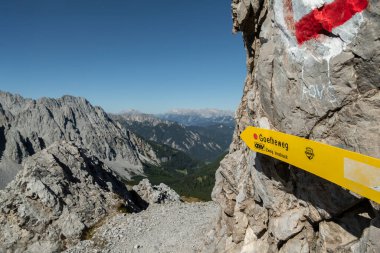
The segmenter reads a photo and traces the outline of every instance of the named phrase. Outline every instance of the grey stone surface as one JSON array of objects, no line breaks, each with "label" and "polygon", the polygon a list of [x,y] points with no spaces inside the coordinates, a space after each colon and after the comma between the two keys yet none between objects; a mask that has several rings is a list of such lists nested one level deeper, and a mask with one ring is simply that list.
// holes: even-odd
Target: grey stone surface
[{"label": "grey stone surface", "polygon": [[143,163],[158,165],[160,162],[151,146],[143,140],[111,120],[105,112],[99,107],[93,106],[83,98],[68,96],[57,99],[43,98],[36,100],[28,99],[8,93],[0,92],[0,175],[4,178],[0,182],[0,190],[9,182],[3,175],[10,179],[15,175],[8,167],[15,163],[20,164],[27,157],[43,149],[56,141],[64,140],[73,142],[77,145],[86,149],[92,154],[104,161],[113,169],[126,178],[133,174],[143,174]]},{"label": "grey stone surface", "polygon": [[172,189],[168,186],[162,183],[158,185],[152,186],[148,179],[142,179],[138,185],[133,186],[133,190],[145,201],[150,204],[156,204],[172,202],[180,202],[180,196]]},{"label": "grey stone surface", "polygon": [[0,252],[59,252],[79,242],[86,229],[92,227],[102,218],[113,213],[128,200],[128,207],[130,212],[142,210],[134,201],[134,197],[128,192],[126,187],[111,170],[95,157],[88,154],[83,150],[68,142],[58,142],[28,158],[24,162],[23,168],[5,190],[0,190]]},{"label": "grey stone surface", "polygon": [[[221,206],[219,222],[215,232],[218,243],[215,252],[380,252],[379,240],[374,240],[379,230],[379,208],[370,201],[324,180],[274,159],[250,151],[238,136],[249,125],[271,129],[319,141],[374,157],[380,158],[380,94],[379,90],[380,66],[380,1],[370,1],[367,9],[329,34],[324,34],[301,45],[297,43],[291,21],[305,14],[308,5],[317,1],[302,1],[262,0],[250,1],[232,0],[234,32],[242,31],[247,56],[247,75],[241,103],[237,111],[237,125],[230,151],[217,171],[213,197]],[[291,13],[287,10],[295,2]]]},{"label": "grey stone surface", "polygon": [[175,253],[179,252],[184,253],[205,252],[204,245],[208,236],[212,237],[211,231],[219,211],[218,207],[214,202],[196,203],[189,203],[172,202],[165,204],[151,204],[148,209],[143,212],[132,214],[119,214],[108,219],[103,226],[97,228],[92,238],[88,240],[82,241],[75,246],[64,252],[68,253],[91,252],[125,252],[158,253]]}]

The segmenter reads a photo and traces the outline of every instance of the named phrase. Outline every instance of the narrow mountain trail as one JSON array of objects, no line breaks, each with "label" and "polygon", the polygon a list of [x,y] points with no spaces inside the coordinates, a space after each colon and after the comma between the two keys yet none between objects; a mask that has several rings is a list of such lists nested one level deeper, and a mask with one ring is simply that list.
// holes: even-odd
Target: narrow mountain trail
[{"label": "narrow mountain trail", "polygon": [[73,248],[66,250],[65,253],[90,252],[151,252],[160,253],[179,252],[186,253],[199,252],[205,243],[208,234],[211,231],[219,213],[219,208],[217,204],[213,202],[183,203],[175,202],[166,204],[152,204],[143,212],[131,214],[117,214],[101,222],[100,226],[90,233],[90,239],[82,241]]}]

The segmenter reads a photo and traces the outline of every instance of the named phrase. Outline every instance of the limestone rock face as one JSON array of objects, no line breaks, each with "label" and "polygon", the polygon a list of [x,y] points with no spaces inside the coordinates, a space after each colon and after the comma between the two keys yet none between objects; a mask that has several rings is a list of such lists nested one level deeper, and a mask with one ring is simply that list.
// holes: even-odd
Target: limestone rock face
[{"label": "limestone rock face", "polygon": [[5,190],[0,191],[0,252],[59,252],[79,241],[85,229],[94,225],[103,217],[115,211],[118,205],[123,205],[127,200],[129,211],[140,211],[139,206],[134,204],[134,199],[125,186],[111,170],[95,157],[89,155],[83,150],[68,142],[58,142],[28,158],[24,161],[23,168]]},{"label": "limestone rock face", "polygon": [[180,196],[172,189],[168,186],[162,183],[158,185],[152,186],[148,179],[142,179],[138,185],[133,186],[133,190],[145,201],[150,204],[156,204],[174,202],[180,202]]},{"label": "limestone rock face", "polygon": [[[241,31],[247,52],[247,75],[241,103],[237,111],[237,125],[230,150],[216,174],[216,182],[212,198],[221,205],[222,210],[216,231],[219,236],[218,251],[235,252],[379,252],[380,241],[374,239],[379,232],[379,208],[377,204],[353,194],[343,188],[279,161],[250,151],[238,136],[249,125],[271,129],[319,141],[374,157],[380,158],[380,24],[380,2],[371,0],[365,8],[343,23],[328,29],[328,23],[318,24],[321,28],[315,36],[302,41],[300,36],[310,35],[312,26],[302,26],[306,16],[316,8],[323,9],[334,1],[256,0],[232,0],[234,31]],[[334,21],[341,16],[335,15]]]},{"label": "limestone rock face", "polygon": [[99,107],[92,106],[88,101],[83,98],[67,96],[57,99],[43,98],[36,100],[28,99],[8,93],[0,92],[0,174],[2,178],[0,182],[0,189],[13,179],[20,167],[16,168],[25,158],[43,149],[56,141],[64,140],[73,142],[77,145],[86,149],[93,155],[99,158],[121,175],[127,177],[132,174],[142,174],[144,162],[157,165],[159,161],[151,147],[141,139],[132,133],[126,130],[110,119],[106,113]]}]

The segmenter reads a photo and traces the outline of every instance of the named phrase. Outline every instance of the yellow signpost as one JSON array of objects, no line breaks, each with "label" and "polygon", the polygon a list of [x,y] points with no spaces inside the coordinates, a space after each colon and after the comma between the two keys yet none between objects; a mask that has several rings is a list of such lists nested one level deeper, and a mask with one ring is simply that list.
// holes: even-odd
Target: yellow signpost
[{"label": "yellow signpost", "polygon": [[249,127],[241,133],[241,137],[250,149],[259,153],[265,154],[314,174],[372,200],[380,204],[380,159],[375,158],[314,141],[291,135],[275,131],[253,127]]}]

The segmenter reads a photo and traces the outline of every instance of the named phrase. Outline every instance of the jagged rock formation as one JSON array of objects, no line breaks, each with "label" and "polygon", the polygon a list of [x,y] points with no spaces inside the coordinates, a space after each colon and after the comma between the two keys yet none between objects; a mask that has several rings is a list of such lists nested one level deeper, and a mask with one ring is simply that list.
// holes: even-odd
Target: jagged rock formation
[{"label": "jagged rock formation", "polygon": [[110,119],[106,113],[99,107],[95,107],[83,98],[67,96],[57,99],[43,98],[36,100],[26,99],[18,95],[14,95],[0,91],[0,173],[2,180],[0,184],[0,189],[4,187],[14,176],[18,172],[17,165],[22,163],[23,159],[43,149],[56,141],[64,140],[72,141],[77,145],[85,148],[91,153],[105,162],[122,176],[128,177],[132,174],[143,174],[143,163],[159,165],[160,161],[157,157],[151,146],[138,137]]},{"label": "jagged rock formation", "polygon": [[[380,85],[380,2],[371,0],[364,10],[361,6],[350,19],[336,26],[343,14],[321,20],[322,15],[332,15],[324,10],[339,2],[343,6],[337,13],[354,13],[345,9],[354,10],[357,5],[365,5],[368,1],[328,1],[254,0],[232,0],[234,30],[242,32],[247,54],[247,75],[242,100],[237,112],[237,125],[230,150],[217,172],[213,198],[221,205],[222,209],[217,230],[217,251],[224,252],[380,252],[380,224],[379,205],[351,193],[338,186],[286,164],[248,150],[238,135],[249,125],[272,129],[323,142],[379,158],[380,150]],[[314,23],[309,26],[301,26],[306,21]]]},{"label": "jagged rock formation", "polygon": [[158,185],[152,186],[148,179],[142,179],[138,185],[133,186],[133,190],[146,202],[150,204],[158,204],[172,202],[180,202],[180,196],[172,189],[168,186],[162,183]]},{"label": "jagged rock formation", "polygon": [[[140,113],[136,111],[127,112],[110,116],[126,128],[148,140],[163,144],[184,152],[193,158],[199,160],[212,161],[219,157],[224,152],[227,150],[231,142],[234,126],[235,125],[227,120],[233,118],[226,115],[226,111],[222,115],[216,113],[204,116],[192,116],[185,114],[181,114],[180,121],[186,121],[181,118],[184,118],[194,124],[201,123],[197,125],[188,126],[175,122],[161,119],[154,115]],[[164,114],[169,118],[176,118],[170,114]]]},{"label": "jagged rock formation", "polygon": [[4,191],[0,191],[0,252],[59,252],[77,243],[86,229],[91,227],[108,214],[116,211],[118,206],[122,206],[127,200],[129,211],[139,211],[140,207],[136,205],[132,196],[124,185],[108,167],[95,157],[89,155],[83,150],[68,142],[58,142],[28,158],[24,162],[23,169]]}]

